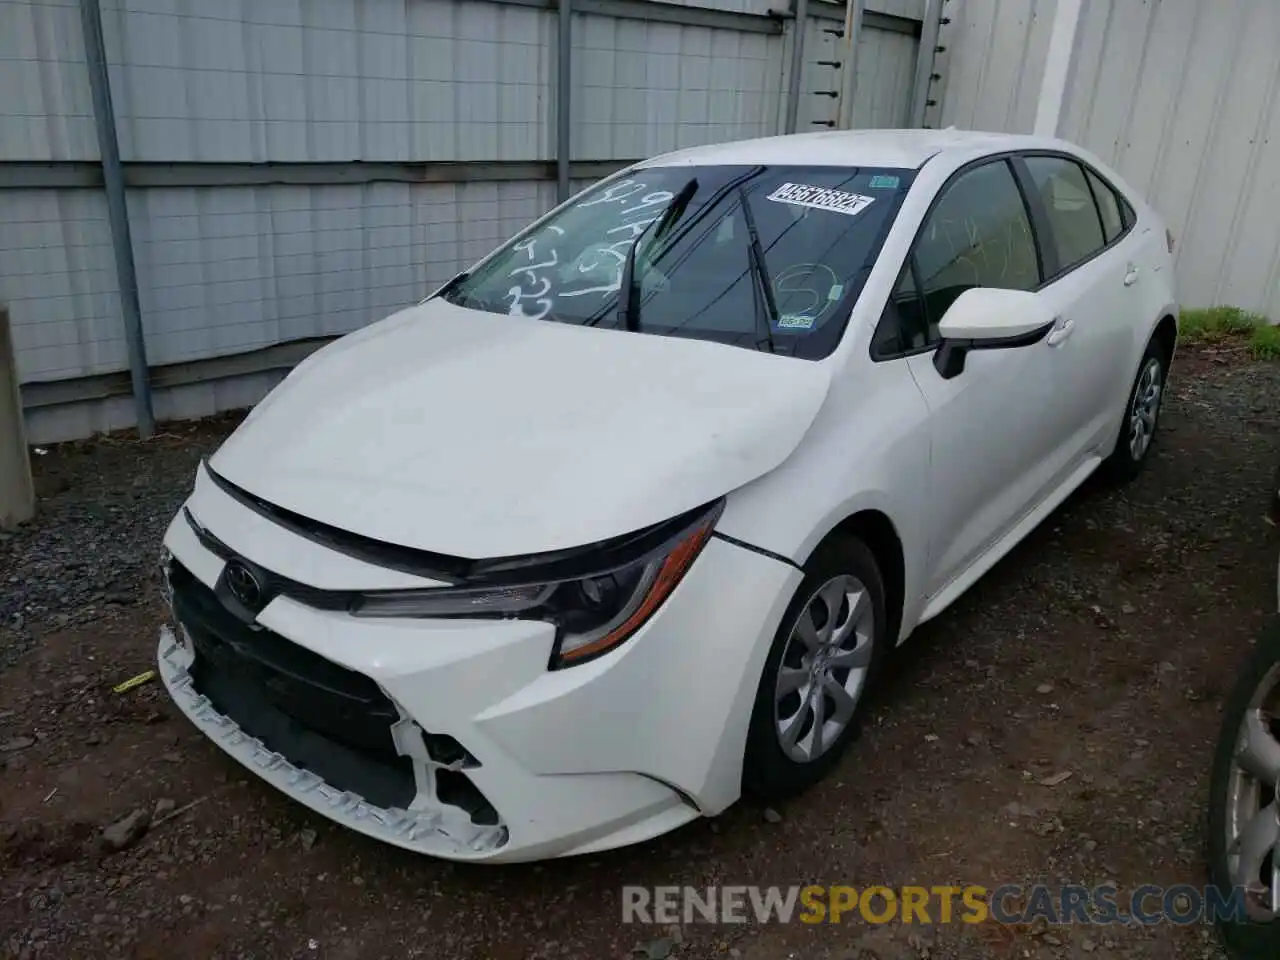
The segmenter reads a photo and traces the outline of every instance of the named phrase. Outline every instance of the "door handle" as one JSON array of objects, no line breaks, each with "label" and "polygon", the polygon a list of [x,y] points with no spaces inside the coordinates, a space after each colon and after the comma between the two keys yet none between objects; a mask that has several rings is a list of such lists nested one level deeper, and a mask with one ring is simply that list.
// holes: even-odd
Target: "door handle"
[{"label": "door handle", "polygon": [[1130,264],[1124,277],[1124,284],[1126,287],[1131,286],[1138,281],[1139,270],[1137,266]]},{"label": "door handle", "polygon": [[1074,320],[1068,319],[1064,321],[1059,319],[1058,323],[1050,332],[1047,337],[1047,342],[1049,346],[1054,347],[1059,345],[1068,339],[1071,335],[1074,329]]}]

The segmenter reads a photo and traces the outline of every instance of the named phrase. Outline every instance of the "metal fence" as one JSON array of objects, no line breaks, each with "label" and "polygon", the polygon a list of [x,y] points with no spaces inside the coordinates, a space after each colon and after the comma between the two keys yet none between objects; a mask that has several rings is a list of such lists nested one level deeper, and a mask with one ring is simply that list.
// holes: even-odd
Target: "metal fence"
[{"label": "metal fence", "polygon": [[[840,103],[855,126],[905,126],[927,93],[933,41],[922,66],[919,37],[943,0],[857,0],[849,53],[844,5],[804,2],[805,42],[795,50],[796,9],[770,9],[768,0],[667,3],[654,0],[572,0],[564,15],[555,0],[100,0],[40,0],[0,0],[0,230],[0,302],[8,302],[30,438],[42,443],[145,422],[148,392],[157,418],[189,417],[252,404],[310,349],[417,300],[573,191],[640,158],[673,149],[831,124]],[[110,208],[113,178],[127,207],[128,239]],[[794,105],[787,94],[793,61],[801,80]],[[102,58],[106,84],[93,83],[94,56]],[[130,304],[131,271],[136,278],[136,311]],[[129,339],[131,314],[138,318],[136,343]],[[110,154],[118,141],[118,179]]]}]

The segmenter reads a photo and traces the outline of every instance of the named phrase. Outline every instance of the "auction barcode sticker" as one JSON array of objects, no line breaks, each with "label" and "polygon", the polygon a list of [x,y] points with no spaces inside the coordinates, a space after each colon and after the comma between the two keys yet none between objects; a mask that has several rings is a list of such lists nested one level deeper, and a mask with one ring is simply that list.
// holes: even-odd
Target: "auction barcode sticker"
[{"label": "auction barcode sticker", "polygon": [[850,215],[857,215],[874,202],[874,198],[858,194],[822,187],[793,183],[784,183],[766,198],[771,201],[830,211]]}]

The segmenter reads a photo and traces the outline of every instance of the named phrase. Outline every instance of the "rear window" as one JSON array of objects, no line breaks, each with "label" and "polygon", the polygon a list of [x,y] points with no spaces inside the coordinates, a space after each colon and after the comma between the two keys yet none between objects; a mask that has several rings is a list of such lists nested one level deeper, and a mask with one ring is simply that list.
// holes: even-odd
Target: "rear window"
[{"label": "rear window", "polygon": [[[835,348],[915,172],[907,169],[795,166],[692,166],[643,168],[605,182],[581,194],[559,212],[515,237],[475,272],[441,294],[463,307],[551,322],[631,328],[643,333],[708,340],[818,360]],[[628,257],[636,243],[630,293],[624,295],[623,279]]]},{"label": "rear window", "polygon": [[1060,260],[1060,269],[1065,270],[1091,257],[1106,244],[1102,219],[1082,167],[1073,161],[1061,157],[1031,156],[1026,159],[1027,167],[1044,203]]},{"label": "rear window", "polygon": [[1090,170],[1086,170],[1088,180],[1095,196],[1102,221],[1106,240],[1109,243],[1118,237],[1125,229],[1125,216],[1122,210],[1121,203],[1113,189]]}]

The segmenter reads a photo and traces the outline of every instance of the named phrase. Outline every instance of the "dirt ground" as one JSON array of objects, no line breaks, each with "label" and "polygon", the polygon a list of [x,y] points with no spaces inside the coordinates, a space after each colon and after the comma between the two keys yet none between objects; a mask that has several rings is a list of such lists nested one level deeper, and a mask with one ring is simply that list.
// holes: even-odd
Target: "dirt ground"
[{"label": "dirt ground", "polygon": [[[1090,483],[956,605],[900,650],[863,735],[830,779],[774,815],[748,803],[648,844],[599,856],[520,867],[464,867],[410,855],[332,826],[254,779],[192,728],[154,682],[119,695],[111,687],[151,667],[162,610],[154,574],[160,533],[188,488],[197,459],[216,445],[235,419],[179,427],[147,443],[116,437],[53,448],[35,459],[42,515],[0,547],[0,957],[414,957],[467,960],[627,957],[640,944],[654,957],[766,960],[1115,957],[1183,960],[1221,956],[1207,927],[1066,927],[804,925],[647,927],[621,924],[622,885],[813,884],[1116,883],[1123,893],[1146,883],[1203,883],[1202,822],[1211,749],[1223,696],[1275,598],[1277,533],[1263,520],[1268,484],[1280,459],[1280,364],[1256,364],[1228,351],[1184,352],[1171,386],[1158,445],[1145,475],[1124,491]],[[103,827],[156,804],[176,811],[119,853],[102,849]]]}]

